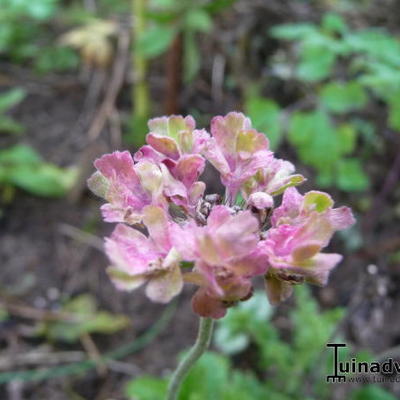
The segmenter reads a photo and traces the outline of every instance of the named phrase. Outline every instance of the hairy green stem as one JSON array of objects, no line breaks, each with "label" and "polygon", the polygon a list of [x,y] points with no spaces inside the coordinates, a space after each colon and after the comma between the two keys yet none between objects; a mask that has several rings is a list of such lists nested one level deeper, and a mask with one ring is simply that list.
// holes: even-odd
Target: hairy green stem
[{"label": "hairy green stem", "polygon": [[185,377],[196,362],[207,349],[210,345],[213,329],[214,320],[210,318],[200,318],[198,334],[195,344],[193,346],[179,364],[172,376],[168,389],[166,400],[176,400],[179,393],[180,387]]}]

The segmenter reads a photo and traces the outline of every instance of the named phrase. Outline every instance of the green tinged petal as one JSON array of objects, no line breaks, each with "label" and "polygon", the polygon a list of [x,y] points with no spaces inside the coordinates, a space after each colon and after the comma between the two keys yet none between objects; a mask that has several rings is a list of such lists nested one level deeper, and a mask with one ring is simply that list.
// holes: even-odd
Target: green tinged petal
[{"label": "green tinged petal", "polygon": [[104,177],[101,173],[97,171],[87,180],[87,183],[90,190],[96,195],[102,198],[106,198],[107,193],[110,185],[108,179]]},{"label": "green tinged petal", "polygon": [[303,204],[303,210],[310,211],[314,210],[320,213],[325,211],[332,207],[334,203],[331,197],[327,194],[322,192],[314,191],[307,192],[304,197]]}]

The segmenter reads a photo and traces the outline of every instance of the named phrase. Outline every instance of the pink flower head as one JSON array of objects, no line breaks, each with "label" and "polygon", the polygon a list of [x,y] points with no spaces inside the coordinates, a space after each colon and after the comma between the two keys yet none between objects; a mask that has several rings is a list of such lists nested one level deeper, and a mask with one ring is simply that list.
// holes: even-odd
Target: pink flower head
[{"label": "pink flower head", "polygon": [[104,220],[108,222],[124,222],[128,224],[141,223],[144,207],[148,205],[156,205],[167,209],[170,202],[189,208],[193,199],[182,182],[174,178],[164,164],[156,164],[148,160],[144,160],[134,163],[131,154],[127,151],[121,152],[117,151],[111,154],[107,154],[96,160],[94,164],[98,171],[91,176],[88,181],[89,188],[97,195],[104,198],[108,203],[101,207]]},{"label": "pink flower head", "polygon": [[225,206],[215,206],[208,217],[206,226],[198,226],[192,221],[181,227],[174,226],[175,232],[173,236],[175,247],[185,260],[194,262],[195,267],[193,271],[185,275],[186,281],[198,284],[200,288],[193,301],[193,308],[199,315],[219,318],[225,314],[227,306],[249,295],[252,287],[250,280],[253,276],[264,274],[267,265],[265,257],[261,257],[257,234],[259,227],[257,219],[248,211],[243,211],[233,216],[231,209]]},{"label": "pink flower head", "polygon": [[143,211],[143,221],[149,233],[148,237],[137,230],[122,224],[117,225],[110,238],[107,238],[105,244],[106,252],[111,262],[107,272],[119,290],[133,290],[147,282],[146,294],[152,301],[164,303],[168,302],[182,290],[183,282],[180,267],[180,256],[172,246],[170,233],[172,222],[170,222],[164,210],[155,206],[146,206]]},{"label": "pink flower head", "polygon": [[275,209],[271,217],[272,227],[268,232],[264,243],[268,258],[269,267],[266,277],[266,283],[267,293],[271,302],[276,303],[286,299],[291,293],[293,284],[305,281],[320,285],[326,285],[329,273],[341,260],[342,256],[338,254],[321,254],[321,250],[326,247],[335,231],[345,229],[351,226],[355,221],[350,209],[346,207],[332,208],[334,202],[329,195],[323,192],[311,191],[302,196],[295,188],[290,188],[285,191],[281,206]]},{"label": "pink flower head", "polygon": [[179,116],[171,116],[151,119],[148,124],[150,131],[146,138],[148,144],[144,146],[135,153],[135,161],[148,159],[158,163],[163,163],[167,166],[173,177],[182,182],[188,190],[189,196],[194,204],[203,195],[205,188],[205,183],[197,180],[203,171],[205,166],[205,160],[200,154],[203,147],[209,136],[207,132],[203,130],[195,130],[195,120],[190,116],[185,117]]},{"label": "pink flower head", "polygon": [[[333,200],[326,193],[314,191],[301,195],[294,187],[304,181],[304,176],[295,173],[294,166],[289,162],[275,158],[269,147],[267,138],[252,128],[250,120],[240,113],[232,112],[224,116],[217,116],[211,122],[211,135],[204,130],[196,130],[193,117],[171,116],[150,120],[147,143],[132,157],[128,151],[106,154],[94,162],[97,170],[88,181],[89,189],[107,201],[101,208],[105,221],[119,223],[104,246],[111,263],[107,273],[120,290],[132,290],[146,283],[146,294],[153,301],[166,303],[182,291],[183,282],[195,284],[198,288],[192,300],[193,310],[202,317],[222,318],[226,313],[227,308],[251,297],[254,277],[263,275],[270,303],[278,303],[289,296],[295,283],[308,282],[321,285],[326,284],[330,271],[341,261],[342,255],[320,252],[328,245],[333,233],[354,224],[354,219],[348,207],[333,208]],[[198,180],[205,167],[206,159],[216,168],[226,189],[225,195],[226,205],[220,205],[220,194],[205,195],[205,183]],[[233,205],[239,192],[245,201],[240,206]],[[284,193],[280,206],[274,196]]]}]

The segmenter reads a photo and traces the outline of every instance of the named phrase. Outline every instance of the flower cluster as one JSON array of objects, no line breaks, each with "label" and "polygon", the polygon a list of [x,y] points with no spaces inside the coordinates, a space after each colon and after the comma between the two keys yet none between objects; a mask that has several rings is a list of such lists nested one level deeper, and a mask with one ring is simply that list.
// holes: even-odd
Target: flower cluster
[{"label": "flower cluster", "polygon": [[[119,223],[110,237],[106,239],[105,248],[111,263],[107,273],[120,290],[132,290],[146,283],[146,295],[155,302],[166,303],[181,292],[184,282],[199,286],[192,300],[193,310],[203,317],[222,318],[227,308],[239,301],[243,301],[252,296],[252,279],[257,276],[263,277],[270,303],[278,303],[286,299],[291,293],[293,285],[306,282],[322,285],[326,284],[330,270],[340,262],[341,255],[321,252],[328,244],[334,232],[349,227],[355,221],[348,207],[333,208],[333,201],[328,194],[314,190],[302,195],[294,188],[305,180],[290,162],[275,158],[265,135],[252,128],[250,120],[240,113],[232,112],[224,116],[216,116],[211,123],[211,134],[203,129],[196,129],[194,118],[177,116],[157,118],[149,121],[149,132],[146,138],[147,143],[132,156],[128,151],[107,154],[95,161],[96,171],[88,181],[89,189],[107,201],[101,208],[104,221]],[[216,194],[205,194],[206,184],[198,179],[206,167],[206,160],[217,170],[226,189],[224,198]],[[276,196],[283,194],[281,204],[276,208]]]}]

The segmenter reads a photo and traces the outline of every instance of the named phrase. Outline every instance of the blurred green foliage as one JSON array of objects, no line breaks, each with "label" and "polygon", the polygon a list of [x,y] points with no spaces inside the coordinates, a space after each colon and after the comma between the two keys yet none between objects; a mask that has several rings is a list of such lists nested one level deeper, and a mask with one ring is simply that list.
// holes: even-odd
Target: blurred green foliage
[{"label": "blurred green foliage", "polygon": [[369,178],[365,171],[364,153],[380,147],[381,139],[374,131],[381,130],[380,121],[372,123],[367,113],[372,105],[383,108],[382,113],[387,115],[387,127],[400,132],[400,41],[383,29],[371,28],[353,30],[339,14],[326,13],[323,17],[320,25],[309,23],[296,23],[279,25],[271,29],[271,36],[277,39],[291,43],[277,52],[272,61],[272,74],[299,93],[298,98],[283,109],[274,101],[252,92],[246,100],[245,108],[258,129],[266,131],[271,138],[272,147],[276,149],[286,133],[289,144],[294,146],[301,161],[317,170],[317,183],[321,186],[336,186],[343,191],[363,191],[369,187]]},{"label": "blurred green foliage", "polygon": [[98,310],[95,298],[88,294],[83,294],[70,299],[64,303],[59,312],[68,317],[63,319],[50,321],[44,321],[39,323],[36,328],[36,335],[43,336],[52,341],[57,340],[68,342],[73,342],[78,340],[85,334],[99,333],[102,334],[111,334],[125,328],[130,325],[130,320],[125,315],[117,315],[104,311]]},{"label": "blurred green foliage", "polygon": [[[76,168],[72,167],[68,168],[61,168],[51,163],[45,162],[35,150],[27,145],[20,144],[0,151],[0,191],[3,192],[3,201],[6,193],[10,193],[10,188],[17,187],[38,196],[49,197],[59,197],[64,196],[76,181],[78,172]],[[12,196],[6,200],[12,201]]]},{"label": "blurred green foliage", "polygon": [[[318,305],[307,287],[302,286],[295,289],[296,307],[290,312],[291,340],[283,339],[279,331],[271,321],[274,309],[268,305],[264,292],[256,292],[252,298],[230,310],[227,316],[218,322],[214,341],[215,345],[223,354],[218,354],[211,352],[206,353],[193,368],[184,382],[178,400],[196,400],[212,398],[223,400],[261,399],[278,400],[329,399],[330,390],[329,385],[325,383],[325,376],[331,372],[332,360],[322,356],[326,345],[332,337],[338,323],[344,315],[344,309],[338,308],[327,311],[320,311]],[[143,376],[129,382],[126,388],[126,393],[129,398],[140,400],[157,400],[164,397],[167,386],[167,379]],[[394,400],[393,396],[376,386],[370,385],[352,393],[351,400],[362,400],[377,399]],[[233,368],[230,356],[241,354],[247,349],[257,360],[257,376],[254,372]],[[305,394],[307,381],[312,375],[316,376],[313,395]],[[360,354],[355,357],[360,360],[371,356]],[[350,355],[342,353],[341,359]]]},{"label": "blurred green foliage", "polygon": [[23,100],[26,94],[23,90],[19,88],[15,88],[4,93],[0,94],[0,134],[4,133],[11,134],[19,134],[23,132],[23,126],[5,113]]},{"label": "blurred green foliage", "polygon": [[149,58],[158,56],[165,52],[171,45],[178,34],[182,34],[183,44],[183,60],[184,80],[187,82],[192,80],[197,74],[201,66],[201,57],[200,52],[196,38],[196,33],[210,33],[213,28],[213,23],[212,16],[233,4],[235,0],[215,0],[211,2],[197,2],[190,0],[149,0],[148,19],[153,24],[143,34],[140,39],[137,47],[144,57]]},{"label": "blurred green foliage", "polygon": [[60,9],[60,0],[1,0],[0,13],[0,55],[3,55],[13,62],[18,63],[33,62],[34,68],[39,72],[44,73],[52,71],[61,71],[76,67],[78,59],[71,49],[59,47],[53,40],[54,36],[50,24],[56,17]]}]

